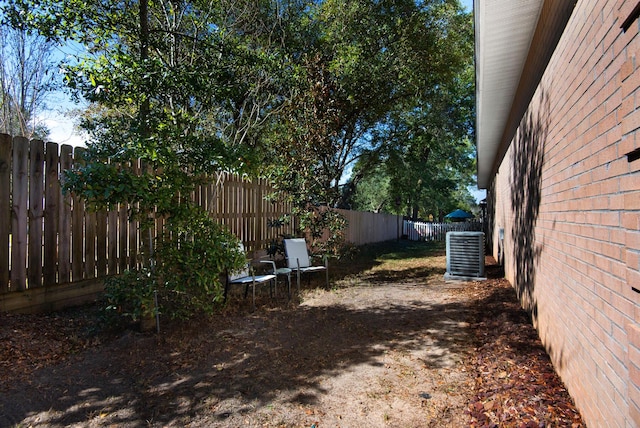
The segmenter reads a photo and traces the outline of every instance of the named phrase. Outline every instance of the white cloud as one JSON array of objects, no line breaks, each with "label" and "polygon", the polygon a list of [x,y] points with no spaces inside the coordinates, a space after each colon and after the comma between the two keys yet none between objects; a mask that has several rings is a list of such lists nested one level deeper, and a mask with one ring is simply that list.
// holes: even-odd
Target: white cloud
[{"label": "white cloud", "polygon": [[47,119],[46,117],[43,121],[44,123],[50,131],[48,140],[60,144],[66,144],[74,146],[85,146],[85,139],[79,131],[74,128],[72,119],[58,113],[50,112]]},{"label": "white cloud", "polygon": [[60,92],[52,95],[47,103],[48,107],[43,112],[38,115],[38,120],[46,126],[50,132],[47,140],[60,144],[67,144],[73,146],[86,146],[85,141],[85,134],[74,127],[73,110],[82,109],[84,105],[73,103],[64,93]]}]

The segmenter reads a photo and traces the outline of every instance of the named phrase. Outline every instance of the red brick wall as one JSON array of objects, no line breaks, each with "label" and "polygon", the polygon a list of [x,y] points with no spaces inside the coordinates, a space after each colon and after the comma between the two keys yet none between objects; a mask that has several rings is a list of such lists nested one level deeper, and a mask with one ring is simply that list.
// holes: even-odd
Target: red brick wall
[{"label": "red brick wall", "polygon": [[625,33],[620,27],[639,2],[619,0],[579,0],[563,35],[489,191],[490,212],[494,212],[493,251],[498,256],[498,230],[504,229],[505,274],[517,290],[525,307],[532,312],[535,324],[555,366],[589,426],[640,427],[640,261],[640,159],[630,163],[626,154],[640,148],[640,41],[637,18]]}]

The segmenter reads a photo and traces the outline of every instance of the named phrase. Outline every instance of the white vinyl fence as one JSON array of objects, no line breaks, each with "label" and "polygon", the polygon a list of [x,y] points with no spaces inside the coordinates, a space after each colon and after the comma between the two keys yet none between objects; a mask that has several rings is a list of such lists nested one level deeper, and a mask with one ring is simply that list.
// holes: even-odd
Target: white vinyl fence
[{"label": "white vinyl fence", "polygon": [[482,223],[478,220],[459,222],[444,223],[422,222],[416,222],[405,220],[403,224],[403,235],[407,237],[407,239],[414,241],[445,241],[447,232],[452,231],[482,231]]}]

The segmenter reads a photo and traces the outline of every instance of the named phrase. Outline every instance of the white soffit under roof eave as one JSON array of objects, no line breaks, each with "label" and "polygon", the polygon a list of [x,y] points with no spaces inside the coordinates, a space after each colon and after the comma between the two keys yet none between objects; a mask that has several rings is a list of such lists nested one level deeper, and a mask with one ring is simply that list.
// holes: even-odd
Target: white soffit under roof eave
[{"label": "white soffit under roof eave", "polygon": [[[487,188],[496,169],[503,157],[537,87],[564,31],[571,17],[577,0],[534,0],[526,1],[500,0],[477,0],[474,7],[478,7],[476,18],[476,28],[477,116],[476,123],[478,158],[478,187]],[[523,2],[528,6],[516,10]]]},{"label": "white soffit under roof eave", "polygon": [[476,125],[478,177],[478,188],[486,188],[489,184],[495,160],[508,119],[544,1],[540,0],[474,0],[476,47],[476,90],[477,94],[476,105],[477,110]]}]

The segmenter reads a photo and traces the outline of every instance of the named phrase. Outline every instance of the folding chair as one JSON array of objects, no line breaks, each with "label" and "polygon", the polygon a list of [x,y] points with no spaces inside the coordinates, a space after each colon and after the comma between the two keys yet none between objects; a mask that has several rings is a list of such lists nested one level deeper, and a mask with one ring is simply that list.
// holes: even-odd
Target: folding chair
[{"label": "folding chair", "polygon": [[326,256],[324,258],[324,265],[319,265],[313,266],[308,253],[306,242],[304,238],[294,238],[292,239],[284,239],[284,244],[287,261],[287,267],[297,273],[297,284],[298,292],[300,292],[300,279],[301,273],[311,273],[321,271],[325,271],[327,289],[329,287],[328,264]]},{"label": "folding chair", "polygon": [[[274,271],[272,274],[256,275],[255,274],[249,260],[244,269],[239,272],[230,274],[228,271],[224,294],[224,300],[226,301],[228,290],[230,285],[237,284],[245,285],[245,298],[247,297],[249,286],[252,288],[252,307],[255,311],[255,289],[257,284],[267,284],[265,283],[273,284],[275,293],[277,293],[277,276]],[[244,246],[240,243],[240,248],[244,253]]]}]

